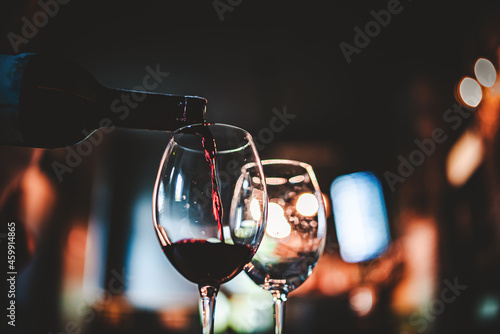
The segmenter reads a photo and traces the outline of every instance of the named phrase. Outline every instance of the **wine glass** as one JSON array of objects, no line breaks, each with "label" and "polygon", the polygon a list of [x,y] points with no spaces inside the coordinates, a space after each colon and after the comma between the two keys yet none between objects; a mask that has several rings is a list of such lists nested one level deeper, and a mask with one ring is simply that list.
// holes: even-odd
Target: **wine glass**
[{"label": "wine glass", "polygon": [[259,249],[251,261],[245,268],[247,275],[257,284],[272,293],[274,302],[275,322],[275,333],[279,334],[283,331],[285,308],[288,293],[300,286],[310,275],[324,249],[326,238],[326,221],[324,204],[322,194],[311,166],[302,162],[287,160],[263,160],[262,163],[266,180],[267,190],[269,199],[267,224],[266,231]]},{"label": "wine glass", "polygon": [[251,135],[243,129],[228,125],[203,123],[187,126],[175,131],[164,153],[156,180],[153,198],[153,218],[155,230],[164,253],[178,272],[188,280],[198,285],[201,297],[203,333],[213,333],[215,302],[220,285],[228,281],[238,274],[254,255],[264,235],[267,212],[267,194],[264,182],[262,166]]}]

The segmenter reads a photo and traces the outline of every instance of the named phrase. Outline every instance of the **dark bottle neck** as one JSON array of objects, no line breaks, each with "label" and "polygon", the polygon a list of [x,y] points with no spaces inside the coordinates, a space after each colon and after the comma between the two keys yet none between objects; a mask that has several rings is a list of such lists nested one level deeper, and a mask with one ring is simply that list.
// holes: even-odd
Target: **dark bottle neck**
[{"label": "dark bottle neck", "polygon": [[207,101],[203,97],[189,96],[181,96],[147,92],[142,92],[104,88],[104,94],[105,98],[103,102],[105,109],[105,117],[111,119],[113,125],[119,127],[137,129],[158,130],[171,131],[183,126],[190,124],[205,122],[205,109]]}]

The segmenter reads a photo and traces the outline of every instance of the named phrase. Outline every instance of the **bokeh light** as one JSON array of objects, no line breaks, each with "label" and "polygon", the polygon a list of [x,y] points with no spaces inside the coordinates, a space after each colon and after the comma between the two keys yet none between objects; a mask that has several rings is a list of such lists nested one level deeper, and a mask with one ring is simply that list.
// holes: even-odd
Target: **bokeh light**
[{"label": "bokeh light", "polygon": [[311,193],[305,193],[301,195],[300,195],[298,199],[296,204],[296,208],[299,213],[304,216],[309,217],[316,215],[319,209],[319,204],[317,199],[315,195]]},{"label": "bokeh light", "polygon": [[254,220],[255,221],[260,221],[262,215],[261,213],[260,204],[257,199],[253,198],[251,201],[250,206],[250,210],[252,217]]},{"label": "bokeh light", "polygon": [[268,206],[268,220],[266,229],[266,233],[270,236],[274,238],[284,238],[290,235],[291,231],[291,226],[287,220],[285,216],[284,209],[280,205],[276,203],[270,202]]},{"label": "bokeh light", "polygon": [[390,240],[390,236],[384,198],[380,181],[372,172],[359,172],[341,176],[335,179],[331,186],[332,207],[340,249],[340,253],[344,261],[352,263],[365,261],[380,256],[387,248]]},{"label": "bokeh light", "polygon": [[368,314],[372,310],[374,303],[374,292],[370,287],[362,286],[356,288],[352,290],[349,296],[349,300],[351,309],[356,312],[360,316],[364,316]]},{"label": "bokeh light", "polygon": [[486,87],[491,87],[495,84],[497,74],[494,65],[488,60],[484,58],[480,58],[475,62],[474,70],[476,77],[480,84]]},{"label": "bokeh light", "polygon": [[478,134],[470,130],[465,131],[451,149],[446,162],[446,173],[449,183],[456,187],[463,185],[472,175],[482,162],[483,160],[484,149],[482,140]]},{"label": "bokeh light", "polygon": [[477,107],[481,101],[482,97],[482,91],[479,83],[475,80],[469,77],[464,77],[460,82],[458,87],[459,91],[459,96],[462,102],[471,107]]}]

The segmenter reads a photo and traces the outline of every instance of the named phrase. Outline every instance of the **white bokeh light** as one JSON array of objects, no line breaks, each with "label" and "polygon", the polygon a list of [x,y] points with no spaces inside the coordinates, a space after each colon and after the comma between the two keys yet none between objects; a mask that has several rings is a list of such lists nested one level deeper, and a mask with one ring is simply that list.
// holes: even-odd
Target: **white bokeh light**
[{"label": "white bokeh light", "polygon": [[305,193],[299,196],[296,204],[296,208],[299,213],[304,216],[309,217],[316,215],[319,209],[319,204],[317,199],[315,195],[311,193]]},{"label": "white bokeh light", "polygon": [[462,101],[469,106],[474,107],[478,106],[481,101],[482,97],[482,92],[481,87],[477,81],[469,77],[464,77],[461,81],[459,85],[459,94]]},{"label": "white bokeh light", "polygon": [[254,221],[260,221],[261,217],[262,217],[260,205],[258,200],[254,198],[253,198],[250,203],[250,212]]},{"label": "white bokeh light", "polygon": [[493,64],[488,60],[484,58],[479,58],[474,66],[474,70],[476,77],[480,84],[486,87],[491,87],[495,84],[497,73],[496,75],[496,70]]},{"label": "white bokeh light", "polygon": [[270,236],[274,238],[284,238],[290,235],[291,231],[291,226],[287,220],[283,208],[279,204],[270,202],[268,206],[268,220],[266,229],[266,233]]}]

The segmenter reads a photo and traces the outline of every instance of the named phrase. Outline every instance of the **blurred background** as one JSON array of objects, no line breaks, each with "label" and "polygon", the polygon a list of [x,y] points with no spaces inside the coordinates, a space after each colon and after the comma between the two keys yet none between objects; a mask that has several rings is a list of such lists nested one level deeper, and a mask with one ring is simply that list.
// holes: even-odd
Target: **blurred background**
[{"label": "blurred background", "polygon": [[[32,52],[63,56],[81,64],[106,86],[129,89],[141,84],[149,65],[170,73],[155,91],[207,97],[207,120],[241,126],[255,137],[261,158],[287,158],[312,164],[327,204],[329,232],[326,250],[309,280],[289,296],[285,329],[286,333],[432,333],[467,332],[498,333],[500,326],[500,130],[500,82],[497,78],[500,55],[500,7],[497,1],[420,1],[403,0],[312,2],[222,0],[191,1],[3,0],[0,13],[1,36],[0,53]],[[110,132],[99,131],[87,140],[92,149],[69,164],[68,159],[79,146],[48,150],[0,146],[0,204],[2,253],[6,244],[7,222],[15,221],[18,272],[16,290],[17,318],[13,333],[201,333],[196,286],[181,277],[161,253],[151,220],[151,197],[157,170],[169,133],[117,129]],[[216,328],[219,333],[273,333],[272,298],[242,275],[224,286],[217,301]],[[12,43],[10,32],[22,36],[23,26],[42,10],[50,18],[25,40]],[[69,166],[62,174],[55,171],[54,162]]]}]

